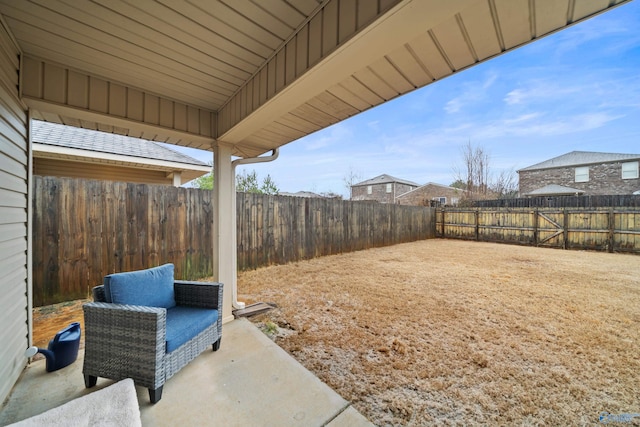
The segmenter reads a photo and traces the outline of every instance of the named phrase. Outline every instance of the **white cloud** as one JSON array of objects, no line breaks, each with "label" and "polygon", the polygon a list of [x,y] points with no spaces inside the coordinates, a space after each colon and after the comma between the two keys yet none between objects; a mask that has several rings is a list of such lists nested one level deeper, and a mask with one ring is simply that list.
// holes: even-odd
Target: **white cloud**
[{"label": "white cloud", "polygon": [[506,104],[510,105],[521,104],[523,100],[524,97],[525,99],[525,92],[521,89],[516,89],[511,91],[505,96],[504,100]]},{"label": "white cloud", "polygon": [[498,74],[493,71],[487,72],[482,81],[474,81],[463,84],[463,92],[455,98],[451,99],[445,104],[444,109],[448,114],[458,113],[465,107],[470,107],[488,97],[487,91],[491,88],[498,78]]},{"label": "white cloud", "polygon": [[624,117],[624,115],[614,115],[603,112],[597,112],[593,113],[586,113],[569,116],[552,116],[540,113],[531,113],[512,118],[497,120],[483,126],[478,126],[474,132],[472,138],[484,140],[505,137],[556,136],[583,132],[599,128],[614,120]]},{"label": "white cloud", "polygon": [[462,101],[460,97],[451,100],[447,102],[444,108],[446,112],[450,114],[458,112],[461,109],[462,105]]},{"label": "white cloud", "polygon": [[329,147],[346,140],[353,139],[354,134],[349,125],[344,122],[340,122],[332,126],[324,131],[310,136],[301,141],[300,144],[304,144],[306,151],[314,151]]}]

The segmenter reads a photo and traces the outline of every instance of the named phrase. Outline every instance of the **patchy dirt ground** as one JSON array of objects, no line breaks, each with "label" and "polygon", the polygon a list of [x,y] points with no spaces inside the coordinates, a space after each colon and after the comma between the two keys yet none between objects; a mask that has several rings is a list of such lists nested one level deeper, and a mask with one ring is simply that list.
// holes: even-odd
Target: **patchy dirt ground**
[{"label": "patchy dirt ground", "polygon": [[[82,304],[89,300],[75,300],[52,305],[34,308],[33,313],[33,345],[43,348],[47,348],[50,340],[54,338],[57,332],[74,322],[79,322],[81,326],[82,331],[84,330],[84,321],[82,308]],[[84,340],[84,332],[82,332],[80,348],[83,348]],[[34,359],[44,358],[44,356],[37,354]]]},{"label": "patchy dirt ground", "polygon": [[[640,413],[640,256],[570,251],[447,240],[428,240],[249,271],[239,275],[239,299],[248,303],[261,301],[277,303],[278,309],[252,319],[282,347],[350,402],[371,421],[380,426],[459,425],[598,425],[600,413],[621,414]],[[34,340],[42,346],[61,328],[82,317],[81,300],[34,310]],[[624,425],[640,425],[640,416],[632,422]]]},{"label": "patchy dirt ground", "polygon": [[270,328],[276,342],[340,394],[377,425],[471,425],[475,424],[522,425],[568,425],[599,424],[599,414],[640,413],[640,257],[629,255],[558,250],[446,240],[431,240],[259,269],[239,275],[239,299],[248,302],[274,302],[279,308],[252,320]]}]

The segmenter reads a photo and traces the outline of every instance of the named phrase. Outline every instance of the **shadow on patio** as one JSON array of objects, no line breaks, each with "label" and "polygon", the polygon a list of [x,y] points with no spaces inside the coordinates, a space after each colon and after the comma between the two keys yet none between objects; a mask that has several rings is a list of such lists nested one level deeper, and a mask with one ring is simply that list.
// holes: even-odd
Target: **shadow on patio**
[{"label": "shadow on patio", "polygon": [[[357,426],[372,425],[345,400],[307,370],[247,320],[239,319],[223,325],[223,344],[218,352],[206,351],[179,372],[165,384],[162,400],[154,405],[150,404],[147,389],[136,387],[143,425],[154,426],[194,425],[257,426]],[[52,373],[45,372],[45,360],[35,361],[26,369],[0,412],[0,426],[30,417],[112,384],[112,380],[100,379],[96,388],[84,389],[82,370],[82,349],[77,361],[68,367]]]}]

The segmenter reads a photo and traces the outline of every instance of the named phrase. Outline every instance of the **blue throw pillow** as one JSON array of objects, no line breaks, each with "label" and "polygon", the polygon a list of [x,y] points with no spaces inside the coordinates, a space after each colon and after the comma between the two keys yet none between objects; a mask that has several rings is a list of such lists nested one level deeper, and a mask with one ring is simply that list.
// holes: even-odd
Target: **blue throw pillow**
[{"label": "blue throw pillow", "polygon": [[169,308],[175,307],[176,305],[174,294],[174,264],[166,264],[161,266],[148,269],[130,272],[116,273],[105,276],[104,281],[106,301],[114,303]]}]

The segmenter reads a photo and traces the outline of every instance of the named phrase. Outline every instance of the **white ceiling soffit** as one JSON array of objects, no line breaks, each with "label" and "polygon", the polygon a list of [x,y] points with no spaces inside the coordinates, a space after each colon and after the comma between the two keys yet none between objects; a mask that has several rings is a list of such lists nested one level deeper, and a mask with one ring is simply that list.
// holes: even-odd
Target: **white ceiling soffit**
[{"label": "white ceiling soffit", "polygon": [[0,12],[12,31],[23,51],[31,56],[67,66],[110,81],[134,87],[216,112],[227,100],[319,6],[320,0],[267,0],[254,3],[246,0],[94,0],[90,1],[68,0],[1,0]]},{"label": "white ceiling soffit", "polygon": [[[57,105],[48,111],[46,100],[35,104],[42,119],[201,148],[215,138],[234,144],[239,156],[256,156],[365,110],[627,1],[623,0],[325,0],[92,0],[0,0],[0,13],[26,56],[164,98],[195,111],[203,118],[199,135],[182,135],[181,131],[118,118],[108,113],[83,115]],[[211,120],[210,130],[202,132]]]}]

